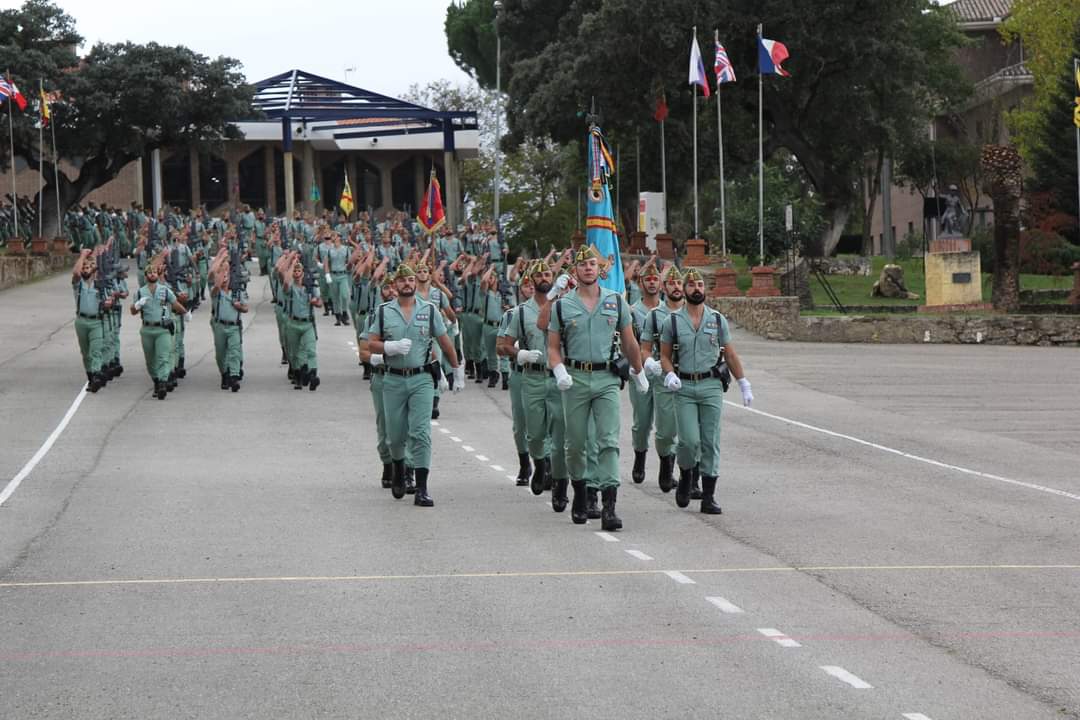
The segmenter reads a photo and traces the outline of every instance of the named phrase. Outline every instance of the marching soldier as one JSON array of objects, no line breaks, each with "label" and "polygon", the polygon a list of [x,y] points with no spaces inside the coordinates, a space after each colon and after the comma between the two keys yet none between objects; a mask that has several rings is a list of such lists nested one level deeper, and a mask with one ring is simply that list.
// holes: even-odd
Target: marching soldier
[{"label": "marching soldier", "polygon": [[294,251],[283,258],[284,262],[281,266],[282,287],[280,291],[284,298],[284,313],[286,317],[286,340],[294,389],[300,389],[306,385],[314,392],[320,384],[316,351],[317,339],[314,309],[322,306],[319,288],[314,279],[306,277],[304,267],[298,252]]},{"label": "marching soldier", "polygon": [[631,313],[621,294],[599,287],[600,257],[594,247],[585,245],[574,256],[577,287],[555,302],[548,321],[547,360],[562,395],[565,422],[567,463],[574,492],[572,519],[576,525],[587,522],[586,478],[590,420],[594,422],[597,447],[597,469],[587,480],[601,493],[603,504],[601,519],[603,530],[610,531],[621,529],[623,523],[614,510],[617,500],[620,415],[620,365],[614,361],[617,347],[630,365],[629,376],[642,394],[649,391],[649,385],[642,368],[639,347],[633,335]]},{"label": "marching soldier", "polygon": [[491,264],[480,280],[480,290],[482,294],[479,309],[479,314],[482,322],[481,326],[481,349],[482,363],[486,370],[488,384],[487,388],[494,388],[498,383],[500,374],[496,352],[496,343],[503,314],[502,303],[502,297],[499,291],[499,278],[496,264]]},{"label": "marching soldier", "polygon": [[[666,269],[662,281],[656,277],[655,267],[650,265],[643,270],[643,304],[649,296],[651,289],[662,282],[665,292],[664,301],[658,303],[644,318],[641,329],[641,347],[646,373],[651,376],[653,417],[655,422],[655,448],[660,461],[658,481],[661,490],[667,494],[674,486],[675,445],[677,433],[674,397],[661,381],[662,371],[659,360],[660,350],[660,331],[670,314],[682,308],[684,304],[682,277],[677,269],[670,265]],[[644,457],[648,449],[648,434],[646,430],[643,437],[635,436],[635,470],[637,470],[638,450],[642,450],[640,479],[635,474],[634,482],[644,481]]]},{"label": "marching soldier", "polygon": [[[371,326],[376,316],[372,314],[371,321],[363,328],[359,337],[358,352],[360,362],[371,369],[370,388],[376,419],[377,452],[383,465],[381,485],[385,489],[391,488],[393,477],[393,464],[387,437],[387,422],[383,392],[383,381],[386,370],[384,355],[371,353],[369,343]],[[379,288],[381,303],[391,302],[396,296],[393,283],[388,281]],[[412,460],[406,455],[406,461]]]},{"label": "marching soldier", "polygon": [[396,409],[387,415],[387,436],[393,463],[392,493],[396,500],[404,497],[406,449],[414,467],[416,491],[413,504],[431,508],[433,502],[428,492],[431,447],[430,426],[434,387],[433,373],[438,368],[433,362],[432,346],[437,342],[450,361],[455,377],[455,392],[460,392],[464,384],[463,370],[458,361],[441,315],[433,304],[416,297],[416,279],[414,271],[403,263],[396,272],[394,282],[397,298],[378,307],[373,318],[369,338],[369,351],[384,356],[386,367],[383,389],[385,407]]},{"label": "marching soldier", "polygon": [[94,394],[108,382],[102,370],[102,357],[105,346],[104,330],[105,312],[111,312],[111,298],[95,280],[97,265],[90,248],[84,248],[75,263],[72,275],[72,285],[76,308],[74,324],[88,382],[87,389]]},{"label": "marching soldier", "polygon": [[140,314],[143,322],[140,335],[147,370],[154,384],[154,396],[163,401],[168,391],[173,368],[173,340],[172,335],[175,330],[173,313],[186,314],[186,310],[169,287],[159,281],[161,269],[156,257],[148,263],[144,272],[147,284],[139,288],[130,311],[132,315]]},{"label": "marching soldier", "polygon": [[[514,339],[509,328],[520,305],[504,312],[498,334],[496,349],[501,361],[506,360],[508,364],[508,375],[505,379],[508,385],[511,398],[512,429],[519,460],[518,486],[530,485],[530,474],[538,481],[531,486],[535,494],[551,489],[551,477],[546,475],[542,466],[538,467],[535,474],[531,466],[527,434],[527,413],[523,398],[522,379],[523,366],[517,360],[518,351],[513,347]],[[527,275],[521,280],[520,291],[524,302],[533,297],[534,287],[531,278]],[[540,492],[535,491],[539,485]]]},{"label": "marching soldier", "polygon": [[243,268],[231,268],[227,248],[221,248],[209,271],[211,286],[211,324],[215,348],[215,358],[221,377],[221,389],[229,389],[233,392],[239,392],[243,357],[241,314],[249,311],[248,296],[241,280]]},{"label": "marching soldier", "polygon": [[661,365],[665,373],[664,385],[674,396],[677,421],[679,478],[676,490],[676,503],[681,509],[690,505],[693,468],[699,466],[701,475],[701,513],[720,514],[721,510],[714,497],[719,467],[720,425],[724,391],[731,374],[737,379],[745,406],[749,407],[753,399],[751,385],[744,375],[743,368],[733,346],[726,318],[718,312],[705,306],[705,284],[699,272],[691,268],[683,278],[686,306],[670,314],[661,331]]},{"label": "marching soldier", "polygon": [[330,301],[335,317],[335,326],[349,325],[350,283],[348,267],[351,251],[349,247],[343,245],[341,235],[335,232],[331,234],[330,243],[323,254],[322,265],[330,296]]}]

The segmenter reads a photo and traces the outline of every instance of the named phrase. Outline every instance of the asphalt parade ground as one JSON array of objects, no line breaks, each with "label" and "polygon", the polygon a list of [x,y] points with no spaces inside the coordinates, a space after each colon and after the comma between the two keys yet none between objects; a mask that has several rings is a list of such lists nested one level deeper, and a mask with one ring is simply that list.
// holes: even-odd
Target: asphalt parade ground
[{"label": "asphalt parade ground", "polygon": [[623,399],[621,533],[601,533],[598,520],[581,527],[512,481],[517,469],[506,393],[473,384],[442,403],[442,418],[433,424],[432,509],[420,509],[380,488],[370,393],[355,360],[353,329],[319,322],[320,389],[297,391],[285,380],[265,278],[253,278],[244,340],[246,381],[238,395],[220,390],[205,305],[187,334],[187,377],[165,402],[152,398],[138,343],[138,320],[124,312],[123,376],[95,395],[84,394],[67,276],[0,293],[0,718],[930,718],[1080,718],[1080,354],[1074,349],[947,346],[855,346],[773,343],[738,331],[734,337],[757,396],[753,410],[741,408],[733,391],[724,410],[718,517],[680,509],[657,487],[654,453],[643,485],[630,483],[630,403]]}]

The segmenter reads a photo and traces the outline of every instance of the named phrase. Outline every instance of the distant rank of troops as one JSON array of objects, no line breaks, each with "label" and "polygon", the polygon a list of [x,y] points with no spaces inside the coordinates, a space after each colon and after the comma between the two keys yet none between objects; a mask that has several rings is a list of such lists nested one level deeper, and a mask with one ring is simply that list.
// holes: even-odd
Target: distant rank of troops
[{"label": "distant rank of troops", "polygon": [[[411,494],[415,505],[430,508],[431,420],[440,417],[440,396],[462,391],[469,380],[508,392],[519,467],[516,483],[539,495],[549,491],[554,512],[569,510],[574,525],[598,518],[605,532],[623,528],[616,507],[619,484],[620,393],[627,385],[633,413],[633,483],[644,483],[651,434],[658,461],[658,486],[682,508],[699,499],[701,513],[720,514],[715,494],[720,470],[720,429],[724,395],[734,377],[747,407],[754,399],[723,315],[707,306],[703,276],[651,257],[625,265],[626,289],[621,293],[601,286],[612,262],[590,245],[508,263],[508,249],[490,224],[469,225],[428,235],[405,213],[394,213],[379,222],[363,211],[353,223],[331,213],[272,219],[244,205],[215,218],[199,208],[185,214],[173,208],[150,216],[134,205],[130,211],[79,209],[70,215],[71,242],[80,253],[72,275],[76,331],[90,393],[98,392],[121,373],[120,336],[123,303],[141,320],[140,341],[154,396],[163,401],[186,375],[184,339],[201,305],[206,302],[222,389],[238,393],[244,376],[243,315],[250,311],[248,260],[268,278],[283,366],[294,390],[319,388],[318,319],[333,317],[334,327],[351,327],[376,416],[375,443],[383,467],[381,483],[397,500]],[[129,289],[124,257],[134,258],[137,282]]]}]

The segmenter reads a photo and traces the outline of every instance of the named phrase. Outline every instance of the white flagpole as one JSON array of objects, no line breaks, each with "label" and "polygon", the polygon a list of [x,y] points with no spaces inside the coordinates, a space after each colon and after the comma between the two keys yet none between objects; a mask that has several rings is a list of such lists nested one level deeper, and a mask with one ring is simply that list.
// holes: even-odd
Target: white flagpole
[{"label": "white flagpole", "polygon": [[63,222],[60,199],[58,169],[59,161],[58,152],[55,135],[55,124],[50,117],[50,125],[52,141],[54,172],[54,183],[57,212],[57,224],[56,237],[62,236]]},{"label": "white flagpole", "polygon": [[[693,184],[694,200],[694,238],[699,238],[698,215],[698,174],[697,151],[697,84],[693,84],[693,176],[694,180]],[[693,40],[696,45],[696,26],[693,27]]]},{"label": "white flagpole", "polygon": [[[8,97],[7,103],[8,107],[9,131],[9,137],[11,153],[10,158],[12,186],[13,209],[14,217],[15,236],[17,240],[21,238],[19,231],[20,227],[18,217],[18,201],[15,168],[16,163],[15,158],[13,136],[13,122],[12,118],[14,110],[15,101],[13,95]],[[5,75],[9,85],[11,84],[10,79],[10,72],[8,71]]]},{"label": "white flagpole", "polygon": [[668,201],[666,191],[666,161],[665,138],[665,120],[660,120],[661,138],[660,156],[662,169],[662,192],[664,196],[664,207],[665,211],[664,224],[664,232],[668,232],[667,211]]},{"label": "white flagpole", "polygon": [[[759,178],[759,261],[762,267],[765,263],[764,252],[764,233],[763,228],[764,206],[764,171],[763,148],[763,75],[759,57]],[[758,24],[758,50],[760,54],[760,41],[762,37],[762,25]]]},{"label": "white flagpole", "polygon": [[[721,83],[718,76],[717,84],[718,141],[719,153],[720,192],[722,256],[727,258],[726,243],[726,213],[725,190],[724,153],[723,141],[722,120]],[[718,48],[719,46],[718,29],[713,37]]]},{"label": "white flagpole", "polygon": [[[39,108],[39,189],[38,196],[39,238],[43,236],[44,202],[44,188],[46,183],[44,179],[43,166],[44,153],[43,136],[44,125],[42,109],[44,108]],[[43,103],[43,81],[39,79],[39,103]]]},{"label": "white flagpole", "polygon": [[[1077,167],[1078,171],[1078,203],[1080,203],[1080,124],[1074,122],[1077,126],[1076,131]],[[1074,58],[1074,77],[1077,84],[1077,95],[1080,96],[1080,58]],[[1078,217],[1080,217],[1080,204],[1078,204]],[[1080,112],[1079,109],[1073,112]]]}]

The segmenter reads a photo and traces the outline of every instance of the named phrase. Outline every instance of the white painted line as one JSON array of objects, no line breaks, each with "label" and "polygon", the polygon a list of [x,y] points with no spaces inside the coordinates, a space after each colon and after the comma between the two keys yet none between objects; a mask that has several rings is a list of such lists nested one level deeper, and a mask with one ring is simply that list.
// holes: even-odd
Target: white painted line
[{"label": "white painted line", "polygon": [[52,432],[38,450],[16,475],[11,479],[0,493],[0,506],[15,492],[24,479],[29,476],[38,463],[43,459],[65,429],[83,401],[87,394],[86,384],[85,383],[59,424]]},{"label": "white painted line", "polygon": [[1080,501],[1080,494],[1073,493],[1033,483],[1008,478],[963,467],[920,456],[890,447],[787,418],[746,407],[731,401],[723,401],[728,405],[765,417],[798,427],[848,441],[929,465],[978,477]]},{"label": "white painted line", "polygon": [[721,610],[721,612],[729,614],[739,614],[744,612],[741,608],[735,605],[723,597],[714,596],[712,597],[706,597],[706,600]]},{"label": "white painted line", "polygon": [[857,689],[872,689],[873,686],[854,675],[843,668],[838,666],[818,666],[829,675],[834,677],[844,682]]},{"label": "white painted line", "polygon": [[654,559],[645,553],[635,549],[632,549],[624,551],[629,555],[643,561],[650,561]]},{"label": "white painted line", "polygon": [[506,475],[507,479],[516,482],[517,479],[516,476],[510,475]]},{"label": "white painted line", "polygon": [[606,532],[595,532],[594,534],[602,539],[607,542],[614,543],[620,542],[618,538]]},{"label": "white painted line", "polygon": [[773,640],[782,647],[793,648],[801,647],[801,644],[789,637],[784,633],[774,628],[758,628],[757,631],[764,636]]},{"label": "white painted line", "polygon": [[933,720],[924,714],[920,713],[904,713],[902,716],[908,720]]},{"label": "white painted line", "polygon": [[438,426],[441,424],[436,420],[431,420],[431,426]]},{"label": "white painted line", "polygon": [[494,470],[498,472],[505,472],[505,468],[502,468],[504,467],[497,465],[493,464],[489,466]]},{"label": "white painted line", "polygon": [[482,462],[486,462],[490,459],[488,457],[478,454],[477,453],[474,457],[478,460]]},{"label": "white painted line", "polygon": [[461,439],[455,436],[451,436],[451,440],[456,443],[460,443],[462,442]]},{"label": "white painted line", "polygon": [[463,444],[462,449],[467,452],[472,452],[475,450],[472,446],[464,445]]},{"label": "white painted line", "polygon": [[681,573],[681,572],[669,570],[663,573],[680,584],[696,584],[696,581],[695,581]]},{"label": "white painted line", "polygon": [[445,428],[439,428],[439,432],[445,434],[449,434],[450,432],[451,431]]}]

